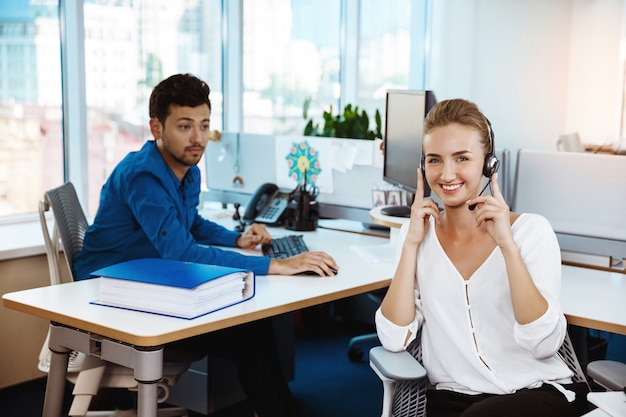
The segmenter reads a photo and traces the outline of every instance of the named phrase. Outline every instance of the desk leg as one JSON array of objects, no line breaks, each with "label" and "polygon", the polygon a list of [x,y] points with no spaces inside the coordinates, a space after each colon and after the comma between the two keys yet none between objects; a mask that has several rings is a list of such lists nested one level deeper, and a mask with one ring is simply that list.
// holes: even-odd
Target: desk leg
[{"label": "desk leg", "polygon": [[138,417],[156,417],[157,413],[158,387],[157,383],[162,379],[163,373],[163,348],[161,347],[154,350],[142,350],[135,347],[135,357],[137,361],[134,370],[134,375],[139,384],[138,387],[138,403],[137,412]]},{"label": "desk leg", "polygon": [[51,351],[51,361],[47,379],[45,396],[44,400],[43,417],[60,417],[61,415],[63,404],[70,350],[56,343],[55,333],[56,329],[54,325],[51,325],[51,330],[49,342],[49,347]]},{"label": "desk leg", "polygon": [[137,417],[156,417],[157,413],[157,391],[158,385],[155,383],[151,383],[139,382],[138,389],[138,398]]}]

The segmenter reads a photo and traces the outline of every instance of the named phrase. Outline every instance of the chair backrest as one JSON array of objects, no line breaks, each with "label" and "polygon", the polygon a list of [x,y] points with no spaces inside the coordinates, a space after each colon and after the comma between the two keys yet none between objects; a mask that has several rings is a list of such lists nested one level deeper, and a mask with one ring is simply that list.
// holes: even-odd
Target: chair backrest
[{"label": "chair backrest", "polygon": [[[39,205],[39,213],[44,237],[52,284],[57,284],[61,282],[61,278],[58,261],[59,263],[60,241],[73,281],[73,263],[75,255],[82,250],[84,236],[88,227],[88,223],[72,182],[68,182],[61,186],[47,191]],[[52,238],[46,221],[45,212],[52,210],[54,221]]]},{"label": "chair backrest", "polygon": [[563,359],[570,369],[574,374],[572,378],[573,382],[583,382],[589,385],[585,374],[579,362],[577,357],[572,343],[568,333],[566,333],[565,338],[557,354]]}]

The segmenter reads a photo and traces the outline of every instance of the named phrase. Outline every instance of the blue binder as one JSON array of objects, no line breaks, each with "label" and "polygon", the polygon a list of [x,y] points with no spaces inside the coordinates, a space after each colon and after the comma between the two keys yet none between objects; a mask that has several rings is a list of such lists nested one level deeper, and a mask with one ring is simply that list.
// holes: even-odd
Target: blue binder
[{"label": "blue binder", "polygon": [[195,318],[239,303],[251,299],[255,293],[255,273],[244,269],[155,258],[147,258],[128,261],[103,268],[93,272],[92,275],[101,277],[100,288],[100,299],[91,303],[102,305],[189,319]]}]

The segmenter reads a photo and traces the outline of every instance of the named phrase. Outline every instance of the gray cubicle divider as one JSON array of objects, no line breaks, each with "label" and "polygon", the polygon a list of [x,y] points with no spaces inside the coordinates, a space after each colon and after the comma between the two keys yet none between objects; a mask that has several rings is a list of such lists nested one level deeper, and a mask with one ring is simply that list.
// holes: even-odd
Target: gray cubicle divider
[{"label": "gray cubicle divider", "polygon": [[[237,203],[245,204],[252,193],[262,184],[267,182],[276,183],[276,175],[275,166],[278,162],[275,155],[276,137],[272,135],[242,134],[224,132],[219,142],[209,142],[205,155],[205,162],[208,192],[207,198],[226,203]],[[370,165],[355,165],[345,173],[333,169],[333,193],[320,192],[318,199],[322,216],[349,218],[360,221],[369,221],[369,211],[372,206],[372,189],[380,185],[382,181],[382,167]],[[331,138],[315,138],[319,140],[338,140]]]},{"label": "gray cubicle divider", "polygon": [[550,222],[557,235],[562,250],[611,257],[621,259],[626,257],[626,157],[617,155],[526,150],[518,150],[512,206],[514,211],[536,213],[545,216]]}]

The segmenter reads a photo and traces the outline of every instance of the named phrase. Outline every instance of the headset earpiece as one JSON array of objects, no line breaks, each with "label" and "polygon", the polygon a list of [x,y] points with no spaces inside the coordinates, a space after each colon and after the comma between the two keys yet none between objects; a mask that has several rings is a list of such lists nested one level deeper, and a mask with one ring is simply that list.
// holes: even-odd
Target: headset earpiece
[{"label": "headset earpiece", "polygon": [[497,172],[499,165],[499,161],[495,155],[494,154],[490,154],[485,157],[485,159],[483,167],[483,175],[488,178],[491,178],[493,174]]},{"label": "headset earpiece", "polygon": [[422,173],[422,177],[425,182],[425,158],[423,154],[422,155],[420,159],[420,168]]},{"label": "headset earpiece", "polygon": [[499,167],[499,161],[495,154],[495,136],[492,129],[490,121],[485,117],[487,123],[489,136],[489,147],[488,154],[485,156],[483,168],[483,175],[488,178],[491,178],[494,173],[496,173]]}]

